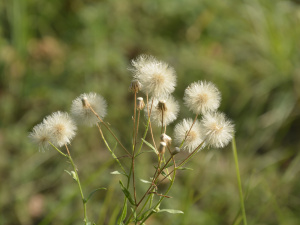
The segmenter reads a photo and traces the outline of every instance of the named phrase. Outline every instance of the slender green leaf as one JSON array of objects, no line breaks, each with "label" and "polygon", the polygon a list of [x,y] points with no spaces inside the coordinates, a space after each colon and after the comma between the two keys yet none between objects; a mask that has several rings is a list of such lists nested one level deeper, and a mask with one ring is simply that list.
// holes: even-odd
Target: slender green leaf
[{"label": "slender green leaf", "polygon": [[167,212],[173,214],[183,214],[184,212],[179,210],[169,209],[162,209],[156,212],[159,212],[157,213],[163,212]]},{"label": "slender green leaf", "polygon": [[151,184],[152,182],[146,180],[140,179],[140,181],[147,184]]},{"label": "slender green leaf", "polygon": [[109,174],[116,175],[123,175],[127,177],[128,177],[127,174],[123,173],[125,172],[114,171]]},{"label": "slender green leaf", "polygon": [[161,174],[165,177],[166,177],[171,181],[172,180],[170,176],[166,176],[168,175],[163,171],[161,171]]},{"label": "slender green leaf", "polygon": [[152,151],[154,150],[150,150],[148,151],[143,151],[136,155],[135,158],[139,156],[144,153],[154,152]]},{"label": "slender green leaf", "polygon": [[148,142],[142,138],[141,138],[143,142],[155,152],[155,154],[158,154],[157,150]]},{"label": "slender green leaf", "polygon": [[63,170],[70,175],[71,176],[72,176],[71,172],[70,172],[66,170]]},{"label": "slender green leaf", "polygon": [[125,198],[124,203],[124,204],[121,215],[117,223],[119,225],[123,225],[123,221],[125,220],[127,213],[127,198]]},{"label": "slender green leaf", "polygon": [[108,190],[105,188],[98,188],[96,189],[89,194],[88,198],[84,200],[85,202],[85,203],[89,201],[89,200],[95,192],[99,191],[100,190]]},{"label": "slender green leaf", "polygon": [[192,168],[186,167],[179,167],[176,169],[181,170],[194,170]]},{"label": "slender green leaf", "polygon": [[129,201],[132,205],[135,205],[134,201],[130,193],[127,188],[123,185],[122,181],[120,180],[119,182],[121,186],[121,188],[123,192]]}]

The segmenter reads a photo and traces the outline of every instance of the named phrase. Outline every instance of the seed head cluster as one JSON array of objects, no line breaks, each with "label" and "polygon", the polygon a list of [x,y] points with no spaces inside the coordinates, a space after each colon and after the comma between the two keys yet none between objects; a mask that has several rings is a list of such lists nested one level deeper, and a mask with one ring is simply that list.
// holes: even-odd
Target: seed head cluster
[{"label": "seed head cluster", "polygon": [[74,122],[68,114],[68,113],[58,111],[46,117],[43,122],[35,126],[32,131],[29,135],[32,141],[38,145],[40,150],[45,150],[50,146],[49,142],[56,146],[60,147],[64,145],[69,144],[74,137],[76,133],[77,128]]},{"label": "seed head cluster", "polygon": [[[184,119],[174,127],[174,142],[177,146],[172,147],[172,138],[166,134],[167,126],[177,119],[179,111],[179,104],[171,94],[174,92],[176,84],[176,74],[174,69],[166,63],[158,60],[152,56],[142,55],[132,61],[132,68],[133,78],[129,90],[135,93],[136,99],[135,110],[139,111],[138,116],[144,108],[144,113],[147,119],[151,118],[149,122],[161,127],[161,141],[158,150],[159,154],[164,154],[166,147],[172,155],[180,153],[180,150],[188,150],[190,153],[208,146],[216,148],[223,148],[232,140],[234,133],[234,126],[232,122],[226,118],[225,114],[217,111],[220,105],[221,99],[221,93],[213,83],[205,81],[198,81],[191,84],[185,89],[183,100],[188,109],[197,115],[195,119]],[[77,129],[75,123],[91,126],[95,125],[99,122],[102,122],[107,113],[107,105],[105,99],[100,95],[92,92],[90,93],[84,93],[72,101],[71,110],[71,116],[64,112],[56,112],[51,115],[46,117],[43,122],[35,126],[29,136],[33,142],[37,144],[40,150],[46,150],[52,144],[59,147],[69,144],[74,137]],[[136,96],[141,90],[146,96],[146,103],[141,96]]]}]

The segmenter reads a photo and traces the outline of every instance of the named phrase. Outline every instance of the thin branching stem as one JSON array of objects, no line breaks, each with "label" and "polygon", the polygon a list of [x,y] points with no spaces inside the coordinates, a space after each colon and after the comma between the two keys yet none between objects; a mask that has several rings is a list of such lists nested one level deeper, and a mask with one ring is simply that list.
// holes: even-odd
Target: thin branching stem
[{"label": "thin branching stem", "polygon": [[164,110],[160,110],[162,111],[161,115],[162,113],[161,127],[161,133],[164,133]]},{"label": "thin branching stem", "polygon": [[133,134],[133,144],[132,161],[132,178],[134,194],[134,199],[136,205],[137,200],[136,199],[136,193],[135,176],[135,157],[136,141],[137,129],[135,124],[136,122],[136,90],[134,93],[134,126],[133,131],[134,129]]},{"label": "thin branching stem", "polygon": [[[154,99],[152,99],[150,110],[149,112],[148,102],[149,104],[148,98],[148,94],[146,95],[147,101],[147,106],[148,118],[150,118],[152,110],[153,104]],[[154,146],[157,151],[157,149],[156,144],[154,139],[152,127],[151,122],[151,120],[149,120],[149,126],[152,139],[153,143]]]},{"label": "thin branching stem", "polygon": [[[171,151],[168,146],[169,153],[171,154],[171,158],[169,159],[172,159],[174,164],[174,169],[175,167],[174,171],[173,176],[171,180],[171,182],[168,188],[164,194],[159,196],[161,196],[161,198],[160,199],[153,208],[154,209],[155,209],[160,205],[164,198],[168,197],[167,195],[168,193],[171,189],[174,183],[176,175],[176,163],[174,157],[171,152]],[[151,210],[149,214],[141,221],[141,225],[142,224],[156,211]],[[165,165],[167,165],[166,163]]]},{"label": "thin branching stem", "polygon": [[181,144],[179,148],[181,148],[186,140],[189,134],[192,129],[192,128],[194,125],[196,121],[199,114],[196,114],[196,115],[192,124],[190,128],[186,134],[184,139]]},{"label": "thin branching stem", "polygon": [[187,158],[186,158],[176,167],[170,172],[161,180],[159,181],[157,185],[158,185],[169,176],[178,168],[179,168],[188,162],[197,152],[199,148],[201,148],[205,141],[204,139],[201,144],[196,147],[195,150],[190,153]]},{"label": "thin branching stem", "polygon": [[119,165],[123,172],[126,174],[126,172],[124,168],[118,158],[111,149],[105,138],[100,125],[97,122],[97,126],[102,139],[103,139],[104,142],[106,146],[110,152],[112,156],[116,161]]},{"label": "thin branching stem", "polygon": [[95,115],[104,126],[105,126],[115,139],[120,145],[128,154],[130,157],[131,155],[128,151],[119,140],[113,132],[109,127],[100,117],[89,104],[88,106],[90,109]]}]

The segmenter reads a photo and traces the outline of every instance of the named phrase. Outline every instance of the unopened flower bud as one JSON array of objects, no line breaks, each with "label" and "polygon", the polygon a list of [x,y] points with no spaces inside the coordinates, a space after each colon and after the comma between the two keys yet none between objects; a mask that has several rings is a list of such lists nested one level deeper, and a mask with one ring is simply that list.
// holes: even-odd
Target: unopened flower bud
[{"label": "unopened flower bud", "polygon": [[161,141],[162,141],[168,144],[171,144],[172,139],[170,139],[172,138],[164,133],[163,134],[162,133],[160,137]]},{"label": "unopened flower bud", "polygon": [[144,101],[142,97],[138,97],[137,100],[137,110],[141,110],[144,109],[145,105]]},{"label": "unopened flower bud", "polygon": [[179,147],[175,147],[174,152],[173,150],[172,155],[176,155],[177,154],[181,151]]},{"label": "unopened flower bud", "polygon": [[166,101],[164,100],[162,100],[158,102],[157,107],[160,111],[164,111],[163,112],[167,110],[166,103]]},{"label": "unopened flower bud", "polygon": [[165,153],[166,143],[164,142],[160,142],[160,144],[159,149],[158,149],[160,154],[164,154]]},{"label": "unopened flower bud", "polygon": [[88,97],[83,96],[85,97],[82,97],[81,102],[82,100],[82,104],[84,108],[88,108],[89,104],[87,98]]},{"label": "unopened flower bud", "polygon": [[130,91],[134,93],[138,93],[138,91],[140,91],[142,87],[142,85],[139,81],[135,80],[133,80],[130,85],[129,90]]}]

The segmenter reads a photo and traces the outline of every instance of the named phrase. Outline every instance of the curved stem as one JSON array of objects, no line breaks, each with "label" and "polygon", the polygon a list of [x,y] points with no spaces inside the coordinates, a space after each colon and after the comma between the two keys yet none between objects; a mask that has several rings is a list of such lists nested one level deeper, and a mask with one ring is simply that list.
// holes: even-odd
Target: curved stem
[{"label": "curved stem", "polygon": [[111,129],[109,127],[99,116],[89,104],[88,106],[90,109],[95,115],[102,124],[103,122],[104,127],[105,126],[115,139],[120,145],[127,153],[127,154],[131,156],[131,155],[128,151],[119,140],[115,135]]},{"label": "curved stem", "polygon": [[149,109],[148,94],[146,95],[147,97],[147,110],[148,114],[149,122],[150,131],[153,143],[154,146],[157,151],[157,149],[156,144],[154,138],[152,128],[150,117],[151,115],[153,104],[153,98],[151,103],[150,112]]},{"label": "curved stem", "polygon": [[68,154],[67,158],[68,157],[71,163],[73,168],[76,175],[76,181],[77,181],[81,196],[83,204],[84,212],[84,217],[85,225],[89,224],[88,223],[87,213],[86,204],[86,200],[85,200],[81,185],[79,177],[77,171],[76,167],[73,161],[68,148],[66,144],[65,146],[67,150]]},{"label": "curved stem", "polygon": [[97,123],[97,126],[100,133],[101,137],[103,140],[106,146],[110,152],[112,156],[116,161],[119,165],[124,173],[126,174],[126,172],[124,168],[120,162],[119,160],[111,149],[106,140],[101,129],[100,125]]}]

